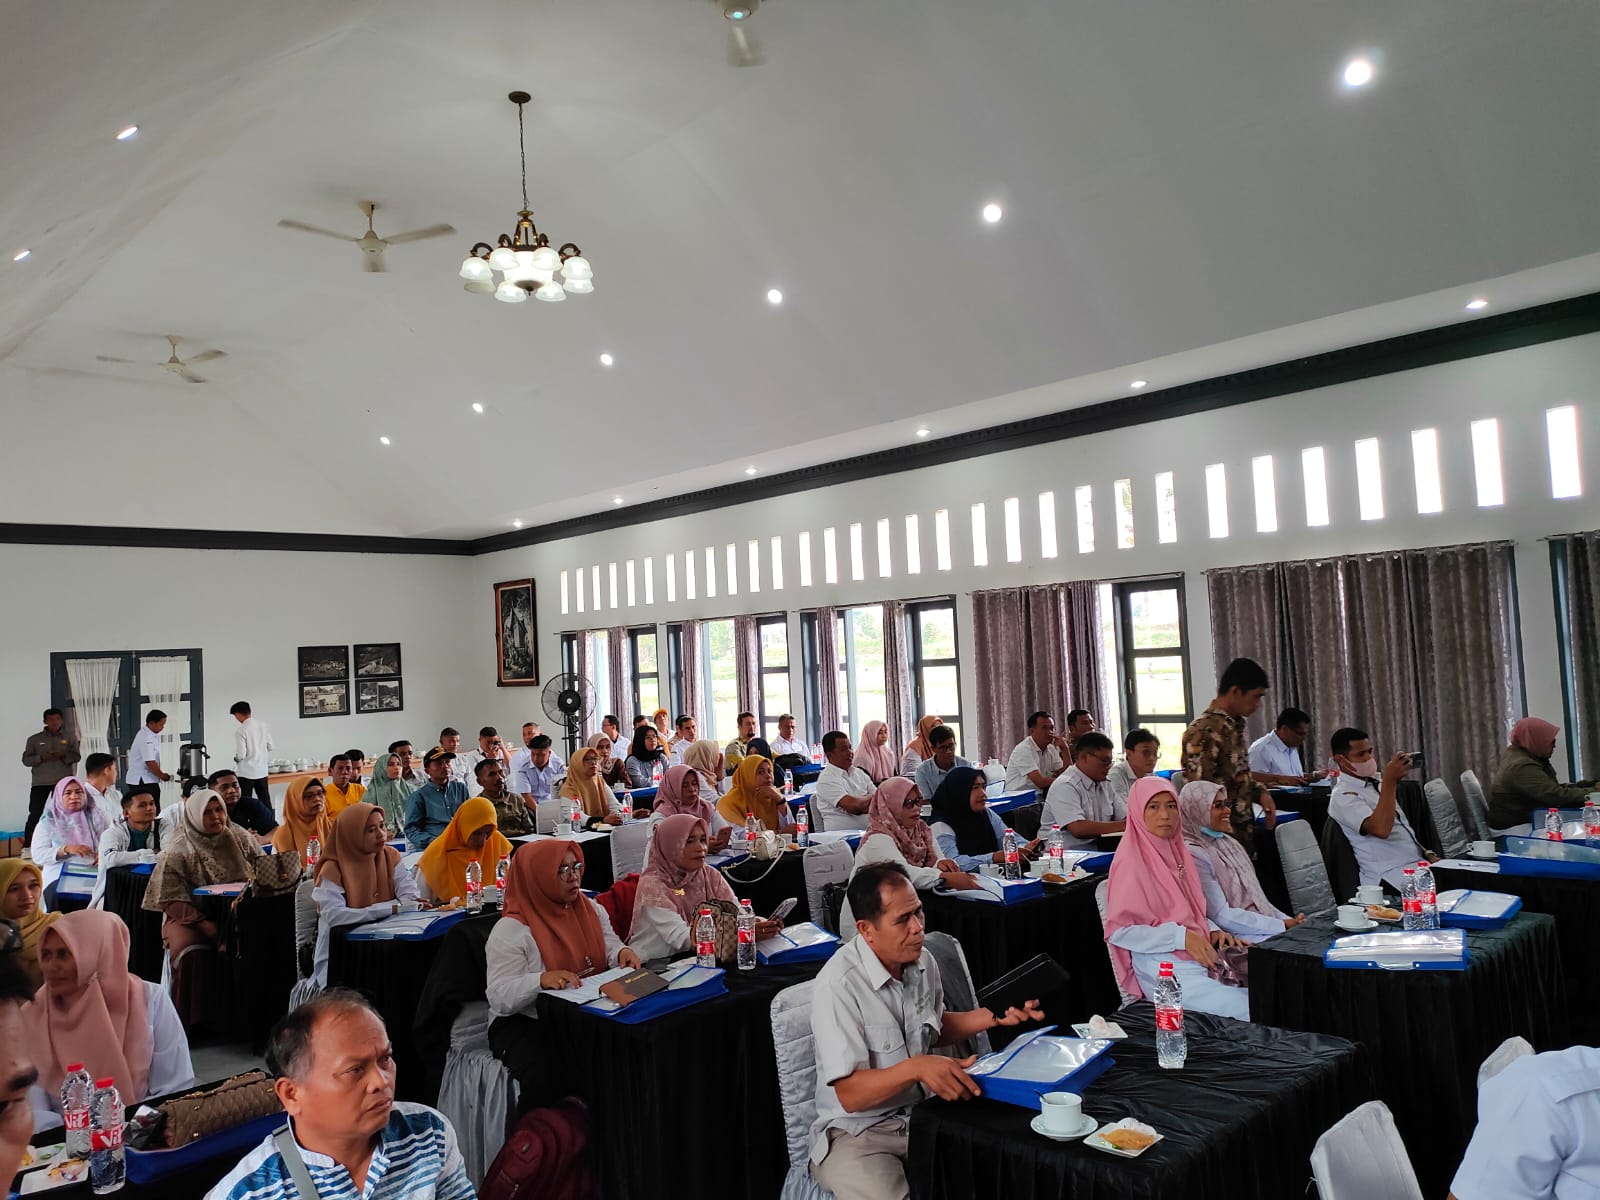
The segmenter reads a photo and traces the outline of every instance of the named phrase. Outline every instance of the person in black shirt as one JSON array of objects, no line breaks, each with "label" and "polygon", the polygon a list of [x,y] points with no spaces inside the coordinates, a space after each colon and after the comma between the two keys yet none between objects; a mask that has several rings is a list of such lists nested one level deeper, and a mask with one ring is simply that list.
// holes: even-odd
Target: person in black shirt
[{"label": "person in black shirt", "polygon": [[218,793],[226,805],[229,822],[238,825],[256,835],[258,841],[267,841],[279,824],[271,808],[253,795],[244,797],[241,784],[235,770],[223,769],[212,773],[207,780],[207,785]]}]

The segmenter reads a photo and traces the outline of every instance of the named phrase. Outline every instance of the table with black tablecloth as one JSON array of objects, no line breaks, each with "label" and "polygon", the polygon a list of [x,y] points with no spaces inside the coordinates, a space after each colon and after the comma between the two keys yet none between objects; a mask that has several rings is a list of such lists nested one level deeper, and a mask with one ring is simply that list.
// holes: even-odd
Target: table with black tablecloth
[{"label": "table with black tablecloth", "polygon": [[1476,1124],[1476,1073],[1484,1058],[1509,1036],[1523,1035],[1540,1051],[1567,1044],[1566,996],[1552,917],[1524,912],[1498,930],[1468,931],[1469,963],[1466,971],[1397,971],[1325,968],[1321,957],[1338,933],[1329,914],[1309,917],[1306,924],[1251,947],[1248,958],[1251,1019],[1261,1024],[1335,1035],[1364,1043],[1371,1053],[1378,1094],[1392,1109],[1425,1194],[1443,1196]]},{"label": "table with black tablecloth", "polygon": [[[574,843],[582,852],[584,869],[582,883],[584,890],[596,892],[608,890],[613,883],[614,872],[610,839],[607,834]],[[530,835],[511,839],[513,858],[520,846],[542,840],[551,840],[554,835]]]},{"label": "table with black tablecloth", "polygon": [[1113,1067],[1082,1090],[1084,1112],[1103,1123],[1133,1116],[1164,1136],[1135,1160],[1119,1158],[1078,1143],[1057,1143],[1030,1131],[1031,1110],[982,1099],[960,1102],[926,1101],[912,1110],[907,1174],[915,1200],[967,1200],[974,1196],[1085,1200],[1169,1199],[1284,1200],[1301,1196],[1310,1175],[1309,1156],[1316,1139],[1342,1116],[1374,1095],[1370,1066],[1364,1049],[1338,1037],[1294,1032],[1186,1012],[1187,1060],[1183,1070],[1165,1071],[1156,1064],[1153,1008],[1142,1002],[1117,1015],[1130,1037],[1112,1044]]},{"label": "table with black tablecloth", "polygon": [[261,1053],[274,1024],[286,1014],[290,995],[299,976],[295,942],[295,892],[291,890],[274,895],[246,894],[232,910],[232,928],[228,940],[233,960],[237,1010],[241,1014],[253,1053]]},{"label": "table with black tablecloth", "polygon": [[753,910],[759,918],[768,917],[785,899],[794,898],[797,905],[785,919],[785,925],[812,920],[805,883],[804,866],[804,851],[790,850],[775,860],[744,859],[729,866],[723,873],[735,894],[741,899],[749,899]]},{"label": "table with black tablecloth", "polygon": [[130,936],[129,969],[149,982],[160,982],[164,952],[161,930],[162,914],[146,910],[142,906],[150,876],[148,872],[137,872],[133,866],[122,866],[109,869],[106,874],[105,909],[119,916],[127,926]]},{"label": "table with black tablecloth", "polygon": [[605,1195],[613,1200],[702,1196],[777,1197],[787,1170],[787,1152],[770,1018],[771,1000],[781,989],[814,978],[821,963],[759,968],[749,972],[727,969],[728,994],[636,1025],[619,1024],[547,994],[538,997],[534,1036],[540,1039],[541,1062],[592,1110],[591,1145]]},{"label": "table with black tablecloth", "polygon": [[961,944],[976,987],[980,989],[1040,953],[1046,953],[1072,975],[1065,1011],[1046,1011],[1051,1022],[1063,1025],[1084,1020],[1095,1013],[1110,1014],[1120,1003],[1095,899],[1095,888],[1105,877],[1092,875],[1058,887],[1046,885],[1043,897],[1010,905],[965,899],[935,892],[921,892],[929,930],[948,933]]}]

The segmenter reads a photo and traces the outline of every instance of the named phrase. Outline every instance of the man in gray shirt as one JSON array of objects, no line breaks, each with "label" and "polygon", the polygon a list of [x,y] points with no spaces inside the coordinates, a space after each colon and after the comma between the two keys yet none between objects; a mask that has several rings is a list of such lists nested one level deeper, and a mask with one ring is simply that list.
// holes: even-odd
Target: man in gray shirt
[{"label": "man in gray shirt", "polygon": [[923,947],[925,924],[921,902],[902,865],[884,861],[861,868],[850,882],[846,898],[859,935],[835,953],[815,979],[811,1015],[816,1061],[817,1117],[812,1129],[811,1170],[815,1180],[840,1200],[905,1200],[910,1194],[904,1171],[910,1107],[931,1093],[950,1101],[978,1096],[979,1086],[966,1071],[975,1061],[928,1053],[936,1047],[954,1045],[994,1028],[1043,1018],[1036,1000],[996,1017],[988,1008],[957,1013],[944,1010],[939,972],[932,955]]},{"label": "man in gray shirt", "polygon": [[1113,742],[1105,735],[1091,730],[1081,735],[1074,744],[1074,763],[1051,786],[1046,797],[1041,829],[1057,824],[1062,826],[1067,850],[1092,848],[1097,837],[1124,831],[1127,812],[1126,799],[1118,796],[1107,779],[1112,765]]},{"label": "man in gray shirt", "polygon": [[949,772],[957,767],[969,767],[974,764],[956,754],[956,739],[954,731],[947,726],[939,725],[929,732],[928,740],[933,749],[933,757],[922,761],[913,773],[913,778],[921,795],[926,799],[930,799]]}]

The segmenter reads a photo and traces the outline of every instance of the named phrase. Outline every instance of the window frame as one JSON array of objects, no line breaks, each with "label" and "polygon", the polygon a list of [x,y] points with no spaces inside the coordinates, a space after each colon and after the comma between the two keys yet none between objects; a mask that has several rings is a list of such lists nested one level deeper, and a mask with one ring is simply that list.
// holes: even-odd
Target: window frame
[{"label": "window frame", "polygon": [[[662,690],[660,645],[659,632],[655,625],[630,627],[626,631],[629,656],[629,674],[634,713],[644,712],[640,684],[641,679],[648,678],[655,680],[658,699],[664,694]],[[649,636],[657,640],[654,672],[642,672],[637,668],[640,661],[638,649],[639,638]],[[619,712],[619,721],[623,718]]]},{"label": "window frame", "polygon": [[[766,695],[766,680],[769,675],[782,677],[786,691],[790,691],[790,655],[788,645],[788,620],[787,613],[756,617],[759,685],[756,708],[758,724],[762,736],[770,741],[776,734],[777,717],[782,713],[768,713]],[[781,627],[784,631],[785,659],[781,667],[768,666],[761,634],[763,629],[773,626]],[[792,711],[792,693],[789,706],[783,711]]]},{"label": "window frame", "polygon": [[[1194,720],[1193,672],[1190,660],[1190,644],[1184,577],[1178,574],[1107,581],[1112,588],[1120,693],[1118,699],[1124,733],[1151,724],[1182,724],[1186,727]],[[1131,598],[1132,594],[1170,590],[1176,591],[1179,619],[1179,645],[1175,647],[1157,647],[1137,650],[1133,644]],[[1166,658],[1179,657],[1183,676],[1184,712],[1180,714],[1138,712],[1136,664],[1140,658]]]},{"label": "window frame", "polygon": [[[964,753],[968,747],[964,740],[965,726],[962,712],[959,706],[962,682],[959,652],[959,607],[954,596],[931,598],[905,603],[904,618],[906,622],[907,670],[912,686],[913,722],[926,712],[924,672],[929,667],[954,667],[958,708],[953,715],[959,745]],[[951,613],[952,637],[957,650],[956,656],[948,658],[931,658],[925,652],[922,636],[921,613],[946,609]],[[946,714],[940,711],[941,720],[945,720]]]}]

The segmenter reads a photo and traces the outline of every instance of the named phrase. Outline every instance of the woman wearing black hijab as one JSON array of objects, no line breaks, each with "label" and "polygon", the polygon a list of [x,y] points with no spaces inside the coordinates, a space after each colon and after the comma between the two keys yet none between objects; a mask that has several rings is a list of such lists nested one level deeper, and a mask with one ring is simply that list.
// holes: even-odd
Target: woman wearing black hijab
[{"label": "woman wearing black hijab", "polygon": [[[962,871],[975,872],[985,863],[1002,864],[1004,860],[1003,843],[1006,826],[987,805],[986,780],[983,772],[969,767],[956,767],[949,772],[932,797],[931,831],[941,858],[953,860]],[[1025,843],[1019,838],[1019,851],[1024,860],[1034,856],[1040,841]]]},{"label": "woman wearing black hijab", "polygon": [[664,776],[667,765],[666,756],[660,746],[658,731],[648,725],[642,725],[635,728],[630,751],[624,766],[631,787],[641,789],[656,786],[655,772],[659,769]]}]

